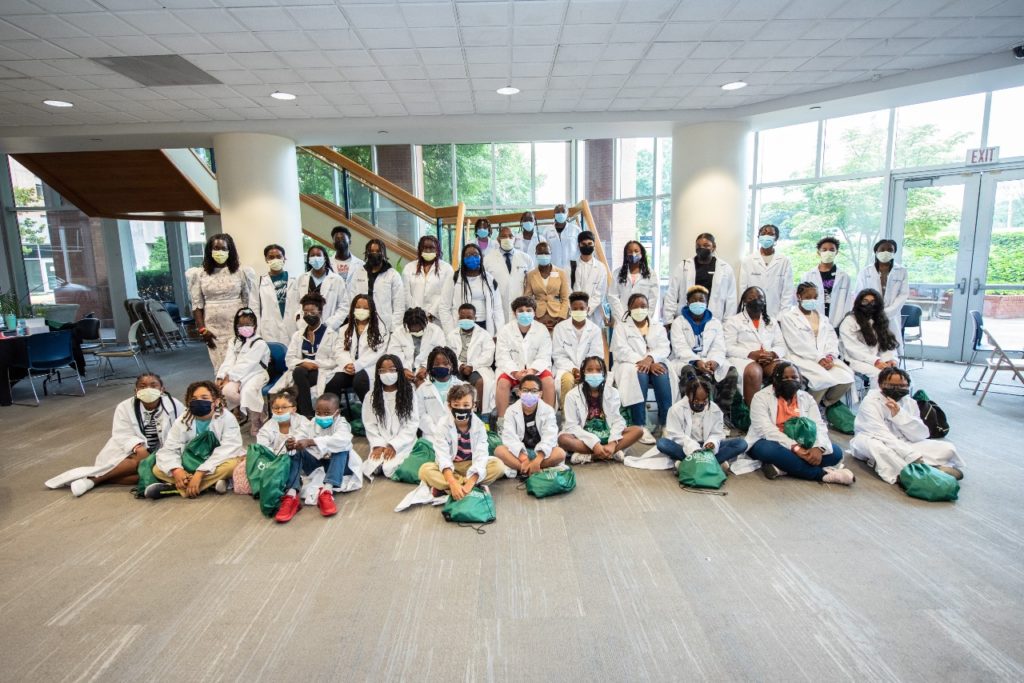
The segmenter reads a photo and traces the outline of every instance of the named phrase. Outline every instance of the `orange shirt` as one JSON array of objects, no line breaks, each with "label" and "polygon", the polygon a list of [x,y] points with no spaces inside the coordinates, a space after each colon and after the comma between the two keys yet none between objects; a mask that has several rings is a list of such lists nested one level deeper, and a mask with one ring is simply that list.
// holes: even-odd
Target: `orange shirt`
[{"label": "orange shirt", "polygon": [[798,401],[795,395],[792,400],[788,402],[781,398],[777,398],[777,407],[778,405],[776,424],[779,431],[783,431],[783,426],[788,419],[801,416]]},{"label": "orange shirt", "polygon": [[752,319],[751,321],[756,329],[759,329],[760,322],[761,322],[760,318],[756,319]]}]

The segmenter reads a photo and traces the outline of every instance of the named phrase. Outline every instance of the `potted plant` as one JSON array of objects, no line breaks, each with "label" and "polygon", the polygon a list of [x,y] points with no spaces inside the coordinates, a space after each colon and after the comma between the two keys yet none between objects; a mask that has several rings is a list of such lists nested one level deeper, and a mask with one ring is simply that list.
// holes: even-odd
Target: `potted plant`
[{"label": "potted plant", "polygon": [[16,328],[18,316],[23,314],[21,304],[15,292],[12,290],[5,292],[0,292],[0,313],[3,317],[4,323],[9,332],[13,332]]}]

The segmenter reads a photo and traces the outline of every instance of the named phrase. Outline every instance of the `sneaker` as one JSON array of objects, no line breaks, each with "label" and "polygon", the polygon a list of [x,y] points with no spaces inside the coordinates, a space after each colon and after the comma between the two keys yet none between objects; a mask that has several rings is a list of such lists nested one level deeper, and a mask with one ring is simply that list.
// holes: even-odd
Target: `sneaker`
[{"label": "sneaker", "polygon": [[88,478],[81,478],[71,482],[70,487],[71,491],[76,498],[83,495],[95,487],[95,482]]},{"label": "sneaker", "polygon": [[762,463],[761,470],[765,477],[770,480],[773,480],[779,477],[781,473],[778,467],[771,463]]},{"label": "sneaker", "polygon": [[587,464],[591,463],[593,458],[591,454],[583,453],[573,453],[571,456],[570,461],[572,465],[578,465]]},{"label": "sneaker", "polygon": [[855,476],[851,470],[844,468],[826,468],[826,472],[821,482],[849,486],[855,482]]},{"label": "sneaker", "polygon": [[639,440],[640,443],[647,445],[652,445],[656,443],[656,439],[648,428],[644,427],[642,436]]},{"label": "sneaker", "polygon": [[274,518],[279,523],[285,523],[291,520],[297,513],[301,506],[297,495],[289,495],[282,498],[279,508]]},{"label": "sneaker", "polygon": [[[950,466],[939,466],[935,468],[953,477],[958,481],[963,479],[963,475],[962,471],[954,467]],[[72,487],[73,491],[74,484],[73,482]]]},{"label": "sneaker", "polygon": [[337,508],[334,499],[333,492],[328,488],[322,488],[317,499],[317,505],[322,516],[327,517],[334,516],[337,512]]},{"label": "sneaker", "polygon": [[176,488],[173,484],[162,482],[159,482],[148,485],[145,489],[144,494],[145,499],[157,500],[176,492]]},{"label": "sneaker", "polygon": [[222,495],[228,492],[228,479],[221,479],[216,482],[213,488],[216,493]]},{"label": "sneaker", "polygon": [[616,462],[620,462],[620,463],[624,462],[625,452],[620,449],[613,454],[613,458]]},{"label": "sneaker", "polygon": [[433,498],[437,499],[438,498],[446,497],[450,494],[448,492],[443,490],[431,487],[430,491]]}]

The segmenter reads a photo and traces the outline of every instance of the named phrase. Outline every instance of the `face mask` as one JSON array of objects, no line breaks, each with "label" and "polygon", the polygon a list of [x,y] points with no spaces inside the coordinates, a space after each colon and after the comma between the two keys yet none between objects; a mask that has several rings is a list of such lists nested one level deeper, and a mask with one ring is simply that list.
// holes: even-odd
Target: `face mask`
[{"label": "face mask", "polygon": [[600,373],[596,373],[592,374],[586,374],[584,377],[585,382],[591,387],[596,388],[602,385],[605,381],[604,374]]},{"label": "face mask", "polygon": [[534,315],[535,315],[533,311],[527,311],[525,312],[520,312],[516,314],[516,318],[519,325],[526,327],[531,325],[534,320]]},{"label": "face mask", "polygon": [[472,412],[470,409],[454,408],[450,408],[451,413],[454,419],[459,422],[463,422],[469,420],[471,416]]},{"label": "face mask", "polygon": [[189,411],[194,416],[204,416],[210,413],[212,409],[213,404],[212,400],[194,399],[189,402]]},{"label": "face mask", "polygon": [[371,267],[375,267],[379,266],[383,264],[383,256],[379,253],[368,254],[366,261]]},{"label": "face mask", "polygon": [[162,395],[161,390],[154,388],[147,387],[136,391],[136,398],[143,403],[151,403],[160,399]]},{"label": "face mask", "polygon": [[439,381],[443,382],[449,379],[451,373],[451,369],[447,367],[441,366],[436,366],[431,369],[431,377]]},{"label": "face mask", "polygon": [[532,233],[535,228],[535,223],[532,221],[524,221],[522,224],[522,231],[525,233]]},{"label": "face mask", "polygon": [[819,252],[820,259],[822,263],[828,264],[832,264],[835,260],[837,256],[837,252],[824,250]]},{"label": "face mask", "polygon": [[538,404],[539,400],[539,395],[535,393],[531,393],[527,392],[521,394],[520,398],[524,407],[529,408],[533,408]]},{"label": "face mask", "polygon": [[410,335],[418,338],[423,336],[424,334],[424,330],[414,331],[410,331]]},{"label": "face mask", "polygon": [[479,239],[483,239],[489,237],[489,229],[485,228],[477,228],[476,231],[476,235]]},{"label": "face mask", "polygon": [[267,261],[268,268],[272,271],[276,272],[282,270],[284,267],[284,263],[285,263],[283,259],[271,259]]},{"label": "face mask", "polygon": [[630,264],[637,264],[641,262],[641,254],[626,254],[626,262]]},{"label": "face mask", "polygon": [[776,389],[776,393],[785,400],[791,400],[797,393],[800,388],[800,382],[796,380],[783,380]]},{"label": "face mask", "polygon": [[392,386],[396,384],[398,380],[398,372],[385,372],[379,374],[379,378],[382,384],[386,386]]},{"label": "face mask", "polygon": [[764,249],[769,249],[773,247],[776,242],[776,238],[772,236],[766,235],[761,235],[758,239],[759,246]]},{"label": "face mask", "polygon": [[649,310],[646,308],[638,308],[630,310],[630,314],[634,321],[638,322],[642,322],[648,318]]},{"label": "face mask", "polygon": [[880,251],[875,253],[876,258],[879,262],[884,263],[888,263],[892,261],[894,257],[894,253],[886,251]]},{"label": "face mask", "polygon": [[370,313],[369,309],[356,308],[354,312],[354,316],[356,320],[361,322],[366,320],[370,317]]},{"label": "face mask", "polygon": [[803,310],[810,312],[816,310],[818,303],[816,299],[806,299],[800,301],[800,305]]},{"label": "face mask", "polygon": [[468,331],[472,330],[476,325],[475,321],[471,319],[461,319],[458,321],[458,325],[461,330]]},{"label": "face mask", "polygon": [[701,403],[696,403],[692,401],[690,403],[690,407],[692,411],[697,413],[702,412],[707,408],[707,402]]},{"label": "face mask", "polygon": [[887,386],[881,388],[882,394],[887,397],[897,402],[909,395],[909,389],[904,387],[893,387]]},{"label": "face mask", "polygon": [[322,269],[325,263],[325,258],[322,256],[313,256],[308,259],[310,265],[312,269],[317,270]]},{"label": "face mask", "polygon": [[707,308],[706,303],[702,302],[693,302],[688,305],[688,309],[692,315],[697,316],[702,316],[706,312]]},{"label": "face mask", "polygon": [[749,316],[753,317],[760,314],[764,309],[764,303],[759,299],[750,301],[745,304],[745,309]]},{"label": "face mask", "polygon": [[876,301],[870,301],[868,302],[861,302],[858,308],[861,311],[867,314],[875,314],[881,308]]},{"label": "face mask", "polygon": [[303,319],[309,327],[314,328],[319,327],[320,320],[320,316],[314,315],[304,315]]},{"label": "face mask", "polygon": [[499,241],[501,249],[507,252],[512,250],[514,247],[514,240],[510,238],[503,238]]},{"label": "face mask", "polygon": [[434,261],[437,255],[435,251],[424,251],[421,255],[422,260],[428,263]]},{"label": "face mask", "polygon": [[705,248],[696,248],[696,256],[698,260],[703,262],[708,260],[711,256],[711,249]]},{"label": "face mask", "polygon": [[564,212],[556,212],[554,215],[554,221],[557,223],[565,223],[567,219],[567,214]]},{"label": "face mask", "polygon": [[587,317],[587,310],[571,310],[570,314],[573,320],[577,322],[583,322]]},{"label": "face mask", "polygon": [[223,250],[213,250],[211,253],[212,259],[218,264],[224,264],[228,260],[229,256],[229,251]]},{"label": "face mask", "polygon": [[255,327],[251,326],[238,326],[238,335],[243,338],[248,338],[252,337],[255,333]]},{"label": "face mask", "polygon": [[481,264],[481,260],[480,256],[475,255],[471,255],[464,258],[463,262],[465,266],[468,270],[474,271],[479,269]]},{"label": "face mask", "polygon": [[536,258],[538,266],[547,266],[551,264],[551,254],[536,254]]},{"label": "face mask", "polygon": [[579,251],[581,255],[588,256],[593,254],[596,248],[592,245],[579,245]]},{"label": "face mask", "polygon": [[272,419],[279,424],[289,422],[291,417],[291,413],[286,413],[280,414],[274,413],[272,415]]},{"label": "face mask", "polygon": [[316,416],[315,421],[316,425],[323,429],[331,427],[334,422],[335,418],[332,414],[332,416]]}]

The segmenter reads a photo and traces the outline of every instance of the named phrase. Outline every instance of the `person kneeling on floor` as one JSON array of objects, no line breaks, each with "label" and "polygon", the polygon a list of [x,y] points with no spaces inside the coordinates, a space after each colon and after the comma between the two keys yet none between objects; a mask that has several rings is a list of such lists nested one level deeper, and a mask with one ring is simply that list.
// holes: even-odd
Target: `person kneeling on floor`
[{"label": "person kneeling on floor", "polygon": [[558,430],[554,408],[540,400],[542,389],[541,378],[533,374],[522,376],[519,382],[520,400],[508,408],[501,432],[502,444],[495,449],[495,454],[505,466],[517,471],[520,476],[528,476],[544,469],[561,465],[565,459],[565,452],[557,444]]},{"label": "person kneeling on floor", "polygon": [[742,438],[725,438],[724,416],[720,408],[711,399],[713,392],[710,381],[702,376],[695,376],[683,388],[683,398],[671,407],[668,415],[664,435],[656,441],[657,450],[678,462],[697,451],[704,450],[712,451],[726,475],[730,472],[729,463],[747,450],[749,444]]}]

